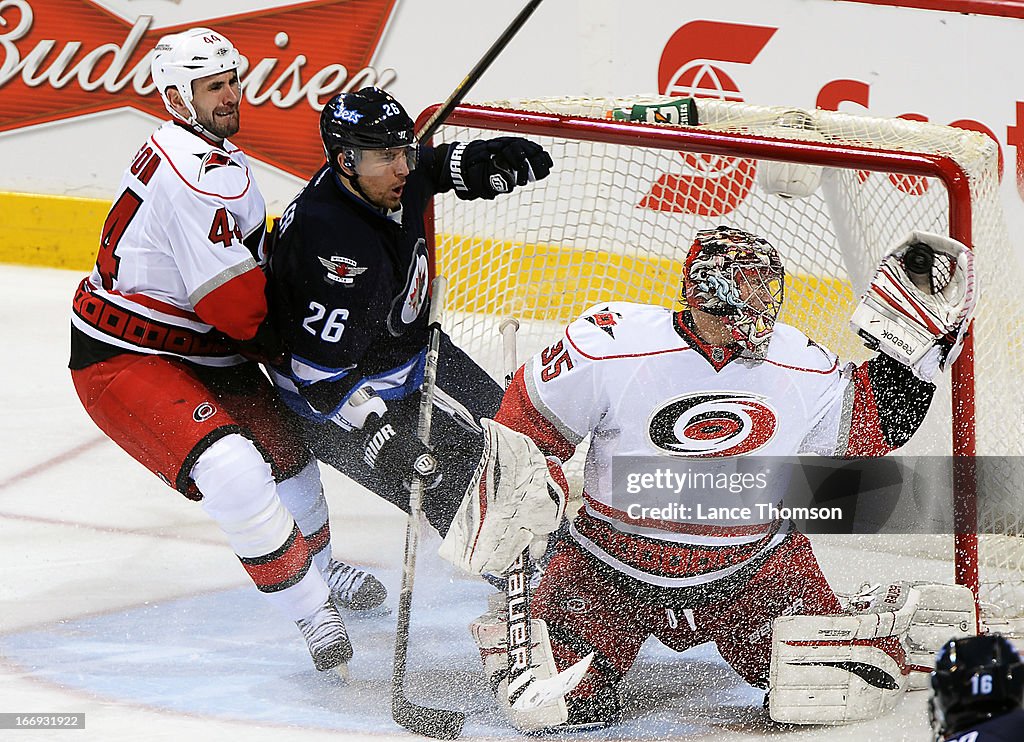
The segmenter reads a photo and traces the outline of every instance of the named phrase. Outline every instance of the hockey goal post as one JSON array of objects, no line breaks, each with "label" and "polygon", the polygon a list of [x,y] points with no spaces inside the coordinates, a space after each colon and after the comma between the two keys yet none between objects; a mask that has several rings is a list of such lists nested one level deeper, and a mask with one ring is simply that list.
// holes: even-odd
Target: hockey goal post
[{"label": "hockey goal post", "polygon": [[[560,328],[593,304],[614,299],[675,306],[682,260],[696,230],[727,224],[764,235],[779,248],[787,269],[786,299],[781,318],[850,361],[859,362],[871,354],[849,328],[849,317],[882,252],[913,229],[949,234],[974,249],[982,296],[972,335],[952,373],[943,375],[926,423],[902,453],[924,456],[993,457],[1000,465],[984,467],[985,476],[954,477],[945,501],[956,514],[955,534],[902,537],[844,537],[838,551],[865,557],[836,559],[852,569],[845,582],[887,580],[875,566],[939,560],[952,566],[948,574],[928,579],[953,579],[974,589],[984,619],[991,629],[1020,634],[1024,612],[1024,511],[1019,464],[1024,448],[1024,317],[1020,295],[1024,272],[1009,240],[998,195],[998,149],[992,140],[980,133],[915,121],[697,99],[698,126],[627,120],[636,105],[663,107],[671,98],[647,96],[626,99],[568,98],[493,102],[459,106],[434,136],[435,143],[512,134],[532,137],[550,151],[556,167],[548,178],[493,201],[462,202],[449,195],[436,199],[431,219],[435,269],[448,277],[449,331],[455,341],[497,378],[501,378],[498,325],[508,315],[520,320],[520,359],[557,339]],[[777,182],[780,175],[806,179],[808,195],[784,198],[766,180]],[[868,558],[878,552],[903,554],[904,560]]]}]

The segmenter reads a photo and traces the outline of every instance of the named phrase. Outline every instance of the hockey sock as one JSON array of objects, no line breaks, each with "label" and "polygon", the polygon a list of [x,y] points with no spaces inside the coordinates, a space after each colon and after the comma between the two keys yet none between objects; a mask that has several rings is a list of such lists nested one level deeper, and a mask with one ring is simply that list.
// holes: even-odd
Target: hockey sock
[{"label": "hockey sock", "polygon": [[258,589],[292,621],[308,616],[326,601],[329,590],[318,570],[309,570],[311,560],[306,542],[290,514],[282,504],[269,466],[251,442],[242,436],[233,434],[222,438],[200,455],[191,473],[204,498],[201,505],[227,536],[229,543]]},{"label": "hockey sock", "polygon": [[310,462],[296,475],[277,484],[278,495],[283,505],[291,514],[306,540],[313,562],[321,573],[328,569],[331,556],[328,505],[323,492],[317,460],[311,457]]}]

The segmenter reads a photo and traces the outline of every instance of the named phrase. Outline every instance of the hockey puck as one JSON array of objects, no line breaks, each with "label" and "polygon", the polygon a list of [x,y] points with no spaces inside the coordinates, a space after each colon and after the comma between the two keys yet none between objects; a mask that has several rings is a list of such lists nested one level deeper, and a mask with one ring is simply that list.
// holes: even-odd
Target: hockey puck
[{"label": "hockey puck", "polygon": [[914,243],[909,246],[904,254],[903,259],[904,267],[908,274],[912,276],[919,275],[930,275],[934,264],[934,253],[931,247],[923,243]]}]

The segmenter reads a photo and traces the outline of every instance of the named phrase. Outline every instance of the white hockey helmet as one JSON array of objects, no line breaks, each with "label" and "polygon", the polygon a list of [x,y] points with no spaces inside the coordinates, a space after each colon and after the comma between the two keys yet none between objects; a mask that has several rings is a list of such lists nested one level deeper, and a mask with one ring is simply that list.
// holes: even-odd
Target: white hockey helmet
[{"label": "white hockey helmet", "polygon": [[[201,27],[162,37],[157,43],[151,62],[152,78],[168,111],[174,116],[194,127],[198,126],[195,109],[192,104],[193,97],[192,84],[195,80],[236,69],[240,66],[240,55],[230,41],[222,35],[210,29]],[[190,117],[185,119],[171,107],[166,90],[173,86],[179,93]]]}]

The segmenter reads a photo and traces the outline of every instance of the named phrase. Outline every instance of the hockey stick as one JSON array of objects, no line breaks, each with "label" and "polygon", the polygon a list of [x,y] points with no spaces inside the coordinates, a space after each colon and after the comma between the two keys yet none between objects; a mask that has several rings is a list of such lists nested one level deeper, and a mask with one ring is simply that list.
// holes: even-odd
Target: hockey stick
[{"label": "hockey stick", "polygon": [[[506,645],[507,653],[508,699],[514,709],[523,712],[537,708],[570,692],[581,682],[593,658],[593,652],[564,671],[544,680],[538,680],[533,671],[532,653],[533,641],[530,611],[530,581],[532,570],[530,551],[527,546],[506,572],[507,624]],[[516,334],[520,323],[513,317],[508,317],[500,323],[505,374],[504,381],[506,390],[510,385],[518,368],[516,349]]]},{"label": "hockey stick", "polygon": [[502,34],[485,53],[467,75],[456,87],[448,98],[428,119],[416,134],[418,141],[428,141],[440,126],[508,44],[543,0],[530,0],[527,4],[516,16]]},{"label": "hockey stick", "polygon": [[[392,717],[398,724],[416,733],[438,739],[455,739],[460,735],[466,716],[457,710],[431,708],[414,704],[405,695],[405,682],[410,626],[412,596],[422,508],[423,482],[414,472],[410,491],[410,512],[407,523],[404,561],[398,611],[392,684]],[[432,283],[431,301],[429,317],[429,337],[420,399],[417,434],[424,446],[429,444],[441,331],[440,323],[447,283],[443,276],[438,276]]]},{"label": "hockey stick", "polygon": [[[527,546],[505,573],[506,582],[507,630],[506,639],[508,691],[509,702],[514,706],[522,694],[535,679],[532,672],[532,625],[530,619],[530,577],[532,570],[529,548]],[[509,317],[500,322],[499,329],[502,339],[502,349],[505,374],[504,381],[506,390],[510,386],[518,367],[516,349],[516,334],[520,323],[513,317]]]}]

